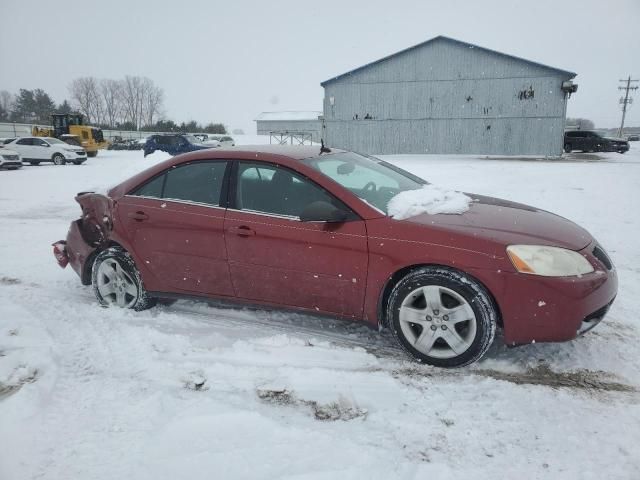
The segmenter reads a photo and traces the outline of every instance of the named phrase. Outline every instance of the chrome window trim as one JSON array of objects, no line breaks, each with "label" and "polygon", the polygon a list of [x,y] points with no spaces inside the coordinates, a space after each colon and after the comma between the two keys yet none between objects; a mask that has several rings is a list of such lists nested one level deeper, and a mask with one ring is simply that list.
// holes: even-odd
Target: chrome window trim
[{"label": "chrome window trim", "polygon": [[229,211],[233,211],[238,212],[253,214],[276,218],[288,220],[293,220],[301,223],[300,217],[296,216],[280,214],[276,214],[272,213],[248,209],[242,209],[228,208]]},{"label": "chrome window trim", "polygon": [[192,201],[179,199],[163,198],[135,195],[126,194],[125,197],[137,199],[139,198],[143,199],[156,200],[162,202],[168,202],[199,206],[221,210],[227,210],[226,208],[219,205],[219,204],[215,205],[206,203]]}]

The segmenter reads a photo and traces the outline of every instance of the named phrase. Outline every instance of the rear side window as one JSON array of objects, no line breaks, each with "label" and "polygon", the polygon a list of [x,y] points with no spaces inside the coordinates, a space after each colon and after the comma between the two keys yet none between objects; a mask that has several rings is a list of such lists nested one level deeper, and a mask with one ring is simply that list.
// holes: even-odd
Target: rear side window
[{"label": "rear side window", "polygon": [[177,200],[204,204],[216,206],[220,205],[220,200],[227,161],[203,161],[174,167],[146,183],[134,191],[131,195],[149,197],[170,200]]},{"label": "rear side window", "polygon": [[144,185],[138,189],[134,195],[139,196],[149,197],[156,198],[162,198],[162,190],[165,178],[165,174],[163,174],[148,182]]},{"label": "rear side window", "polygon": [[33,145],[33,139],[29,138],[21,138],[23,139],[19,139],[16,143],[18,145]]}]

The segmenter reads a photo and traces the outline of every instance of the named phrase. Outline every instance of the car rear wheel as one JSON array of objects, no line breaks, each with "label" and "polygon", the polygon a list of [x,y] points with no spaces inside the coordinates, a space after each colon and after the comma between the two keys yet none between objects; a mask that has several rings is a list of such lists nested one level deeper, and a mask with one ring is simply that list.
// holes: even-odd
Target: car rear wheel
[{"label": "car rear wheel", "polygon": [[80,165],[84,162],[82,161],[73,161],[73,164],[76,165]]},{"label": "car rear wheel", "polygon": [[572,145],[568,143],[565,143],[564,147],[564,151],[567,153],[570,153],[572,150]]},{"label": "car rear wheel", "polygon": [[57,153],[52,156],[52,160],[55,165],[63,165],[66,163],[65,158],[62,154],[58,153]]},{"label": "car rear wheel", "polygon": [[87,157],[92,158],[97,156],[98,152],[96,151],[87,151]]},{"label": "car rear wheel", "polygon": [[32,161],[28,162],[33,166],[36,166],[40,164],[40,162],[38,161]]},{"label": "car rear wheel", "polygon": [[92,269],[92,286],[99,303],[105,307],[116,307],[132,309],[139,311],[147,309],[155,305],[156,299],[150,297],[144,288],[140,275],[131,256],[122,247],[110,247],[97,255],[94,261]]},{"label": "car rear wheel", "polygon": [[497,322],[497,309],[490,295],[478,281],[460,272],[442,267],[423,267],[410,273],[397,283],[391,292],[387,306],[387,319],[393,333],[403,348],[420,362],[440,367],[459,367],[475,362],[483,356],[493,341]]}]

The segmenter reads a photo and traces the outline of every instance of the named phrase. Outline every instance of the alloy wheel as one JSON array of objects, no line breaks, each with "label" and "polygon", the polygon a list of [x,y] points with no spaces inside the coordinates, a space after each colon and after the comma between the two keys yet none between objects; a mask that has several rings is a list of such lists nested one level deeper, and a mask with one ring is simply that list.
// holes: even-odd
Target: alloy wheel
[{"label": "alloy wheel", "polygon": [[470,348],[476,335],[477,325],[475,313],[467,301],[455,291],[440,285],[427,285],[414,290],[406,296],[401,305],[399,313],[400,327],[404,335],[416,350],[431,357],[443,359],[453,358],[462,354]]},{"label": "alloy wheel", "polygon": [[124,308],[131,308],[136,302],[138,298],[138,289],[134,281],[131,277],[121,266],[118,261],[112,258],[108,258],[101,262],[98,268],[97,275],[97,288],[100,295],[108,304]]}]

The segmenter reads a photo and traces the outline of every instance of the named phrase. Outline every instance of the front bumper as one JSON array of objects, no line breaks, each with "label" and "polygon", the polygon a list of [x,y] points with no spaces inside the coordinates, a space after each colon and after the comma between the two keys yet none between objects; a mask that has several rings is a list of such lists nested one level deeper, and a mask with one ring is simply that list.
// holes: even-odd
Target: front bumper
[{"label": "front bumper", "polygon": [[74,152],[68,152],[64,155],[67,161],[76,162],[83,162],[87,160],[87,156],[85,152],[80,153]]},{"label": "front bumper", "polygon": [[0,160],[0,169],[13,169],[22,168],[23,164],[22,165],[22,161],[18,160],[14,161],[14,160],[7,161],[7,160],[4,161]]},{"label": "front bumper", "polygon": [[[498,279],[489,287],[497,301],[503,321],[504,340],[507,345],[517,345],[538,342],[559,342],[573,339],[594,327],[603,319],[617,294],[618,282],[616,271],[603,250],[595,242],[579,252],[594,266],[595,271],[587,275],[568,277],[546,277],[509,272],[501,272]],[[605,263],[593,254],[595,250]]]},{"label": "front bumper", "polygon": [[627,152],[630,148],[628,143],[626,144],[611,144],[605,147],[604,150],[606,152]]}]

